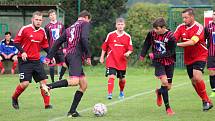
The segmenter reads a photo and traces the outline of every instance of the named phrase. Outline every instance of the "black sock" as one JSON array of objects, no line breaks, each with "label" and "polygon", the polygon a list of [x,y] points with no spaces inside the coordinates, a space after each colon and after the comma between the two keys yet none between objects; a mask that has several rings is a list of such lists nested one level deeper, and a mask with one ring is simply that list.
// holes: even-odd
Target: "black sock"
[{"label": "black sock", "polygon": [[50,70],[50,76],[53,83],[54,81],[54,73],[55,69],[54,66],[51,66],[49,72]]},{"label": "black sock", "polygon": [[210,85],[213,92],[215,92],[215,74],[214,76],[210,76]]},{"label": "black sock", "polygon": [[171,107],[169,105],[169,101],[168,97],[169,99],[168,95],[168,91],[167,86],[161,86],[161,88],[162,92],[161,90],[163,99],[166,109],[166,110]]},{"label": "black sock", "polygon": [[68,86],[68,82],[65,78],[64,80],[57,81],[50,84],[47,84],[47,86],[51,89],[63,87],[67,87]]},{"label": "black sock", "polygon": [[74,96],[72,104],[69,112],[72,113],[74,113],[75,112],[78,105],[81,100],[82,96],[83,96],[83,92],[79,91],[76,91],[75,95]]},{"label": "black sock", "polygon": [[162,88],[158,89],[158,94],[161,95],[162,93],[162,89],[160,89]]},{"label": "black sock", "polygon": [[64,75],[67,68],[63,66],[62,67],[60,73],[59,80],[61,80],[63,76]]}]

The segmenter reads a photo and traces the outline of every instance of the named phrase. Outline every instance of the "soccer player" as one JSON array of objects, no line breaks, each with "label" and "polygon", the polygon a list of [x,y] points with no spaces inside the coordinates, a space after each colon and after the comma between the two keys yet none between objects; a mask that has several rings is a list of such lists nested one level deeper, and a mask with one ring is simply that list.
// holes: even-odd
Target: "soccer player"
[{"label": "soccer player", "polygon": [[[63,24],[59,21],[57,21],[56,12],[54,9],[52,9],[48,11],[48,14],[50,21],[45,27],[45,32],[46,30],[47,37],[49,41],[49,47],[51,48],[56,40],[60,37],[65,29]],[[61,47],[57,52],[54,57],[55,61],[57,65],[62,66],[60,73],[59,80],[61,80],[66,70],[66,66],[63,52],[63,48]],[[52,64],[49,69],[50,69],[50,76],[53,83],[54,81],[54,64]]]},{"label": "soccer player", "polygon": [[213,105],[211,101],[208,97],[206,90],[206,87],[203,78],[203,71],[205,67],[207,57],[208,53],[204,37],[204,29],[202,25],[196,21],[195,20],[194,10],[191,8],[186,8],[182,13],[183,23],[179,25],[175,31],[174,35],[176,39],[176,41],[180,40],[182,41],[177,43],[177,46],[180,47],[184,48],[184,62],[186,66],[188,75],[192,82],[192,84],[195,90],[202,100],[203,104],[203,111],[207,111],[211,109]]},{"label": "soccer player", "polygon": [[43,16],[41,12],[37,11],[35,12],[34,12],[31,21],[32,19],[32,24],[27,25],[22,27],[17,34],[14,40],[14,43],[16,47],[19,51],[18,56],[19,72],[20,80],[20,84],[18,84],[12,96],[12,104],[13,108],[18,109],[19,109],[18,98],[27,87],[28,87],[29,83],[31,83],[32,77],[32,75],[35,81],[40,83],[41,90],[41,94],[43,98],[45,107],[45,109],[51,109],[53,105],[50,105],[50,98],[49,93],[47,90],[43,90],[46,86],[47,76],[45,72],[44,68],[41,62],[40,61],[40,49],[42,48],[48,53],[49,49],[48,42],[45,32],[44,28],[41,27],[43,19]]},{"label": "soccer player", "polygon": [[150,47],[152,47],[152,53],[149,53],[150,58],[152,61],[155,68],[155,76],[161,81],[161,85],[160,89],[156,89],[157,101],[157,105],[160,106],[162,105],[162,96],[166,109],[166,114],[170,116],[175,114],[171,108],[169,103],[169,99],[168,92],[171,88],[172,84],[172,80],[174,71],[174,65],[176,56],[175,47],[176,49],[176,44],[175,39],[172,32],[171,31],[167,29],[165,20],[162,18],[157,18],[153,23],[153,30],[152,30],[148,33],[143,46],[140,57],[140,60],[143,61]]},{"label": "soccer player", "polygon": [[213,10],[213,22],[209,23],[205,28],[205,38],[207,42],[208,54],[207,62],[207,66],[209,73],[210,84],[212,91],[210,97],[215,97],[215,10]]},{"label": "soccer player", "polygon": [[112,99],[112,94],[114,86],[114,82],[116,75],[118,79],[119,77],[119,83],[120,91],[119,98],[122,99],[124,98],[124,89],[126,81],[125,77],[126,73],[127,59],[132,52],[133,50],[131,38],[129,34],[124,31],[125,25],[125,20],[122,18],[117,18],[116,21],[116,30],[108,34],[105,41],[102,45],[102,50],[100,58],[100,62],[103,63],[104,63],[104,59],[105,53],[107,53],[106,62],[106,76],[108,76],[108,94],[107,98],[110,99]]},{"label": "soccer player", "polygon": [[6,32],[5,35],[5,39],[1,41],[0,46],[0,65],[1,73],[2,75],[5,71],[5,69],[2,63],[2,61],[6,60],[10,60],[14,62],[13,63],[11,70],[11,73],[14,74],[15,72],[16,67],[18,62],[17,57],[18,50],[13,44],[13,39],[11,39],[11,34],[10,32]]},{"label": "soccer player", "polygon": [[83,70],[82,63],[82,54],[86,55],[88,65],[91,65],[91,53],[89,49],[88,42],[90,25],[91,15],[88,11],[85,10],[79,13],[78,19],[74,24],[67,28],[60,38],[57,39],[54,44],[46,58],[46,64],[50,63],[50,59],[52,59],[57,51],[63,43],[67,42],[66,54],[65,61],[69,70],[69,79],[64,79],[47,85],[49,89],[59,88],[62,87],[75,86],[79,85],[79,89],[75,92],[74,98],[70,109],[67,115],[69,117],[78,117],[80,116],[76,109],[83,95],[87,88],[87,81]]}]

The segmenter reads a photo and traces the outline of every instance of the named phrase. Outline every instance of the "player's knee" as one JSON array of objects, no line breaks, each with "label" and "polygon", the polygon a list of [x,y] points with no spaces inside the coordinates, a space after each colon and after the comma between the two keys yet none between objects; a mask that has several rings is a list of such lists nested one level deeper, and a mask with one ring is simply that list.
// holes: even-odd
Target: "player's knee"
[{"label": "player's knee", "polygon": [[168,88],[169,84],[167,80],[164,81],[162,81],[162,84],[163,86],[167,86]]},{"label": "player's knee", "polygon": [[27,88],[29,84],[29,81],[24,81],[20,83],[20,86],[23,88]]},{"label": "player's knee", "polygon": [[72,78],[68,79],[68,85],[71,86],[75,86],[79,85],[79,79],[77,78]]}]

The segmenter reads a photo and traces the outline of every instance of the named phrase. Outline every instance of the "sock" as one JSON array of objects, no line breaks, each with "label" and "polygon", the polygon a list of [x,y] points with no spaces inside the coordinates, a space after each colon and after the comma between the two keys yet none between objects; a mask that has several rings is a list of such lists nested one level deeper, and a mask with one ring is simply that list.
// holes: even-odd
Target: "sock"
[{"label": "sock", "polygon": [[60,73],[59,80],[61,80],[63,76],[64,75],[67,68],[63,66],[62,67]]},{"label": "sock", "polygon": [[46,106],[50,105],[50,96],[45,95],[45,94],[44,90],[41,89],[41,94],[43,98],[44,104]]},{"label": "sock", "polygon": [[195,90],[199,96],[199,97],[203,98],[202,97],[200,93],[199,90],[198,90],[196,85],[192,84]]},{"label": "sock", "polygon": [[16,69],[16,67],[18,63],[17,61],[14,61],[12,67],[12,69]]},{"label": "sock", "polygon": [[65,78],[64,80],[60,80],[52,83],[51,84],[47,84],[47,86],[51,89],[63,87],[67,87],[68,86],[68,82]]},{"label": "sock", "polygon": [[201,97],[203,101],[210,102],[210,101],[206,92],[206,89],[205,84],[203,80],[196,82],[196,86],[200,95],[202,95],[199,97]]},{"label": "sock", "polygon": [[17,99],[18,99],[18,98],[20,95],[25,89],[23,89],[19,84],[16,88],[14,93],[13,94],[12,98]]},{"label": "sock", "polygon": [[[162,88],[158,89],[158,94],[161,95],[162,93]],[[162,86],[161,85],[161,87],[162,87]]]},{"label": "sock", "polygon": [[76,110],[79,103],[80,102],[83,95],[83,92],[79,91],[76,91],[75,95],[74,96],[72,104],[69,112],[72,113],[74,113]]},{"label": "sock", "polygon": [[169,101],[168,97],[169,99],[168,95],[168,91],[167,86],[161,86],[161,90],[160,88],[163,99],[166,109],[166,110],[171,107],[169,105]]},{"label": "sock", "polygon": [[112,94],[114,86],[114,78],[109,78],[108,83],[108,94]]},{"label": "sock", "polygon": [[49,69],[50,72],[50,76],[53,83],[54,81],[54,73],[55,69],[54,66],[50,66],[50,71]]},{"label": "sock", "polygon": [[120,91],[121,93],[123,91],[125,86],[126,80],[125,79],[120,81],[119,79],[119,83]]},{"label": "sock", "polygon": [[2,62],[0,60],[0,69],[4,68]]},{"label": "sock", "polygon": [[215,75],[211,76],[210,77],[210,85],[213,92],[215,92]]}]

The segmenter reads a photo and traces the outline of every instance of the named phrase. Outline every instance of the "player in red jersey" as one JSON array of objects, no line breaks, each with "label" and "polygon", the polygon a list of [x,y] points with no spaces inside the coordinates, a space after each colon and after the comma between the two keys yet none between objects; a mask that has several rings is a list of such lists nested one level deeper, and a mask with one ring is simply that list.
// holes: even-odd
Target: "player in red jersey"
[{"label": "player in red jersey", "polygon": [[122,18],[117,18],[116,21],[116,30],[108,34],[105,41],[102,46],[102,50],[100,60],[101,63],[104,63],[104,57],[105,53],[107,53],[106,62],[106,76],[108,76],[108,99],[112,99],[112,92],[113,92],[115,76],[117,76],[118,79],[119,77],[119,83],[120,91],[119,98],[124,98],[124,92],[123,92],[125,85],[126,81],[125,78],[127,62],[127,57],[131,54],[133,50],[131,38],[129,34],[128,34],[124,31],[125,25],[125,20]]},{"label": "player in red jersey", "polygon": [[[56,40],[62,35],[63,31],[65,31],[64,25],[59,21],[57,19],[56,11],[53,9],[52,9],[48,11],[48,13],[50,21],[45,27],[45,29],[49,43],[49,47],[51,48]],[[64,59],[63,48],[62,46],[57,52],[55,56],[54,55],[54,59],[57,65],[62,66],[60,73],[59,80],[61,80],[66,70],[65,57]],[[55,64],[51,64],[50,69],[50,76],[53,83],[54,81],[54,68]]]},{"label": "player in red jersey", "polygon": [[203,103],[203,111],[207,111],[213,107],[211,100],[209,99],[206,91],[206,87],[203,78],[203,71],[205,67],[208,52],[206,46],[206,44],[204,38],[204,30],[203,26],[196,21],[195,20],[194,11],[192,8],[188,8],[183,11],[182,14],[183,21],[184,23],[178,26],[174,34],[175,37],[177,41],[180,40],[182,41],[176,44],[178,45],[176,46],[184,48],[184,62],[186,66],[188,75],[192,82],[192,84],[195,89],[197,93],[201,98]]},{"label": "player in red jersey", "polygon": [[18,56],[19,71],[20,79],[20,83],[16,88],[12,96],[12,105],[15,109],[19,109],[18,98],[27,87],[28,87],[29,83],[31,83],[32,77],[34,78],[35,82],[39,82],[40,84],[41,90],[41,94],[44,100],[45,108],[45,109],[49,109],[53,107],[50,104],[50,98],[49,94],[47,90],[43,90],[46,85],[47,76],[44,69],[43,65],[40,62],[40,49],[43,48],[48,54],[48,41],[45,32],[45,30],[41,27],[43,19],[43,16],[41,12],[37,11],[33,13],[32,20],[32,24],[27,25],[22,27],[17,34],[14,40],[14,43],[16,47],[19,51]]},{"label": "player in red jersey", "polygon": [[209,73],[210,84],[212,91],[210,97],[215,97],[215,10],[213,10],[213,22],[209,23],[205,28],[205,38],[207,42],[208,54],[207,66]]},{"label": "player in red jersey", "polygon": [[162,105],[162,96],[166,109],[166,114],[170,116],[175,114],[171,108],[170,107],[169,101],[168,90],[170,90],[172,84],[172,80],[174,71],[174,66],[176,53],[175,52],[176,44],[175,39],[172,32],[166,28],[166,23],[164,19],[162,18],[157,18],[153,23],[153,30],[149,32],[145,40],[142,51],[141,52],[140,58],[143,62],[145,55],[146,57],[147,52],[152,45],[152,53],[149,54],[150,58],[152,61],[155,68],[155,76],[159,78],[161,82],[161,87],[160,89],[156,89],[157,101],[157,105],[160,106]]}]

